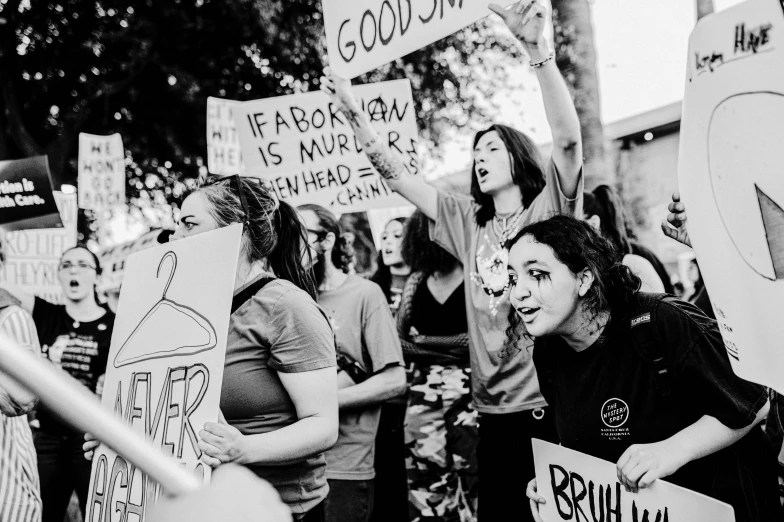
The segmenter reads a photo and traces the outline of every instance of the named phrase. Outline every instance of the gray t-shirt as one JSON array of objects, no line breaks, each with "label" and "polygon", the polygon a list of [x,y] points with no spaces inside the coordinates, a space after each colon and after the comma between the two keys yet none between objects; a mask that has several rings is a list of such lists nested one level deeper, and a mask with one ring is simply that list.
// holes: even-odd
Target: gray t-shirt
[{"label": "gray t-shirt", "polygon": [[[336,350],[359,363],[368,374],[375,374],[392,365],[402,365],[403,356],[395,325],[384,294],[377,284],[351,274],[338,289],[320,292],[319,303],[330,319],[336,338]],[[369,408],[345,410],[340,411],[339,437],[335,446],[327,452],[327,478],[345,480],[367,480],[375,477],[374,464],[375,440],[380,416],[381,404]]]},{"label": "gray t-shirt", "polygon": [[[464,264],[466,304],[472,374],[472,392],[476,409],[481,413],[509,413],[542,407],[547,404],[540,393],[532,358],[533,342],[524,337],[514,346],[506,347],[506,330],[508,326],[509,303],[508,252],[500,243],[490,220],[482,228],[476,223],[475,216],[478,206],[473,199],[439,193],[437,219],[431,226],[431,238]],[[583,177],[581,172],[576,198],[568,200],[561,189],[555,164],[551,160],[545,172],[546,186],[523,213],[519,228],[557,213],[564,213],[582,218]]]}]

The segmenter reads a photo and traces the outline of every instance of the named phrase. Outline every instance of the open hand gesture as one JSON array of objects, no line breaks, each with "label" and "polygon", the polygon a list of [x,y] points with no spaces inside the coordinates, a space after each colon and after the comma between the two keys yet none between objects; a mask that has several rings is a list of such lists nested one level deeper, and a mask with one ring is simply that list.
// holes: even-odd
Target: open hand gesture
[{"label": "open hand gesture", "polygon": [[662,230],[665,235],[687,246],[692,247],[686,224],[687,217],[684,204],[680,202],[680,195],[676,191],[672,196],[672,201],[668,206],[669,213],[666,220],[661,223]]},{"label": "open hand gesture", "polygon": [[350,111],[358,106],[358,104],[352,90],[350,80],[346,80],[338,76],[332,71],[331,67],[328,66],[323,69],[323,75],[320,79],[320,89],[329,96],[330,99],[337,109],[346,114]]},{"label": "open hand gesture", "polygon": [[521,0],[506,9],[496,4],[489,5],[489,9],[500,16],[514,36],[522,43],[527,46],[537,46],[545,41],[544,33],[545,29],[551,23],[551,13],[549,5],[543,0]]}]

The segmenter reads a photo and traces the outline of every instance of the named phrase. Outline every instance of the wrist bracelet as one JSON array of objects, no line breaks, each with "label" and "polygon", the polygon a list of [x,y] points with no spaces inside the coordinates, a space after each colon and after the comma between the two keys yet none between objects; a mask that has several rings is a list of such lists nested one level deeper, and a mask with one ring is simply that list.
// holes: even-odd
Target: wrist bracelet
[{"label": "wrist bracelet", "polygon": [[529,65],[533,68],[539,68],[543,66],[553,59],[555,55],[555,51],[551,51],[548,57],[538,62],[529,62]]},{"label": "wrist bracelet", "polygon": [[368,149],[380,141],[380,137],[377,133],[376,136],[367,143],[363,143],[363,150],[367,150]]}]

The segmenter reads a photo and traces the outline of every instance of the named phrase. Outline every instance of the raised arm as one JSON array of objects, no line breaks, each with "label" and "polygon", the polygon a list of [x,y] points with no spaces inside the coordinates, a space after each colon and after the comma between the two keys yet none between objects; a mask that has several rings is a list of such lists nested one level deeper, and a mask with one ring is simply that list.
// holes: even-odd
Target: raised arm
[{"label": "raised arm", "polygon": [[321,90],[331,98],[332,102],[345,116],[371,162],[381,176],[385,178],[390,187],[414,205],[430,219],[435,220],[437,216],[437,192],[435,188],[427,184],[421,176],[413,176],[408,173],[398,155],[390,150],[387,142],[373,128],[366,114],[362,110],[352,91],[350,81],[337,77],[328,66],[321,80]]},{"label": "raised arm", "polygon": [[4,290],[20,302],[20,306],[29,313],[32,314],[35,302],[35,296],[24,289],[20,287],[3,283],[4,284],[0,284],[0,290]]},{"label": "raised arm", "polygon": [[510,31],[521,43],[526,51],[536,72],[542,94],[547,117],[553,137],[553,149],[552,158],[559,171],[559,180],[565,196],[572,198],[577,195],[580,170],[582,166],[582,142],[579,119],[570,94],[563,78],[555,63],[554,51],[544,35],[545,29],[552,26],[552,14],[549,5],[542,0],[522,0],[505,9],[493,3],[488,7],[503,19]]}]

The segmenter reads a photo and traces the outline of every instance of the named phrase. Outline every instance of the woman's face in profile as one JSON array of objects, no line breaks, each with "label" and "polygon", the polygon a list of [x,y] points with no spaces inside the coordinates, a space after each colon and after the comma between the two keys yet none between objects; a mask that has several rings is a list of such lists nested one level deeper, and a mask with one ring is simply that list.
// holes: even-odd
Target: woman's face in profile
[{"label": "woman's face in profile", "polygon": [[195,192],[186,198],[182,206],[178,225],[174,233],[170,236],[169,241],[174,241],[219,228],[217,223],[209,211],[209,204],[205,196],[200,192]]}]

